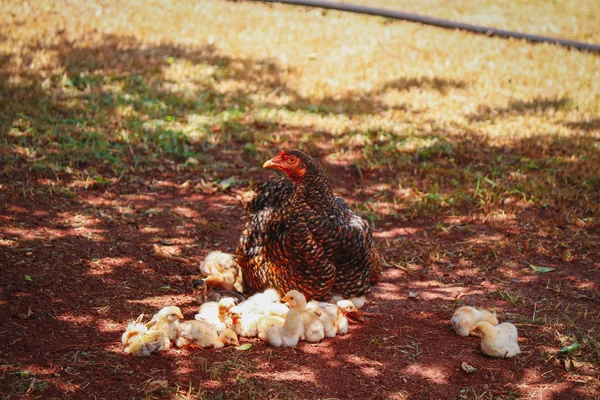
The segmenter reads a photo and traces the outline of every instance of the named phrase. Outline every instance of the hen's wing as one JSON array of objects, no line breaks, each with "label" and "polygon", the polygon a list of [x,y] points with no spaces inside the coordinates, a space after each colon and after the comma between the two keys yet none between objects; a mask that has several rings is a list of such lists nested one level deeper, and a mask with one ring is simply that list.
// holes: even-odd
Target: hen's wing
[{"label": "hen's wing", "polygon": [[334,266],[325,255],[321,242],[312,235],[310,227],[312,214],[310,208],[303,202],[293,198],[295,187],[293,182],[285,178],[270,181],[256,188],[256,196],[247,204],[247,209],[252,215],[242,235],[237,251],[239,264],[242,269],[246,287],[253,291],[262,291],[270,287],[276,287],[282,294],[294,288],[299,290],[309,297],[323,298],[330,292],[335,274]]},{"label": "hen's wing", "polygon": [[336,197],[338,212],[338,225],[336,239],[336,248],[334,262],[337,272],[333,292],[341,294],[346,298],[364,295],[379,278],[381,271],[381,265],[379,256],[373,242],[372,231],[366,221],[349,209],[343,199]]}]

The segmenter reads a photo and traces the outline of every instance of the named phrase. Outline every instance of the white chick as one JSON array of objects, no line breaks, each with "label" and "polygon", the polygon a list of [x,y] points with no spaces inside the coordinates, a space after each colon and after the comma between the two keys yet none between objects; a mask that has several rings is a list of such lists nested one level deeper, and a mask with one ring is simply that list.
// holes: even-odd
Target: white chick
[{"label": "white chick", "polygon": [[167,350],[170,346],[170,341],[175,340],[177,333],[177,329],[179,325],[179,321],[184,318],[179,308],[175,306],[169,306],[162,309],[150,319],[152,320],[147,325],[150,331],[160,331],[164,333],[163,338],[163,342],[159,350]]},{"label": "white chick", "polygon": [[510,323],[505,323],[495,326],[486,321],[481,321],[471,330],[481,337],[481,349],[483,353],[489,356],[507,358],[516,356],[521,353],[518,343],[518,332],[516,327]]},{"label": "white chick", "polygon": [[288,313],[282,326],[274,326],[266,330],[267,343],[275,347],[282,347],[280,346],[291,347],[296,346],[303,332],[303,327],[301,315],[301,312],[296,309],[291,309]]},{"label": "white chick", "polygon": [[205,280],[207,287],[216,287],[228,290],[234,290],[243,293],[243,277],[241,269],[237,263],[235,255],[218,251],[213,251],[207,255],[200,265],[200,271],[207,276]]},{"label": "white chick", "polygon": [[225,328],[221,333],[217,333],[217,330],[214,325],[205,321],[197,320],[190,320],[181,323],[178,329],[178,336],[175,343],[179,348],[183,348],[187,347],[194,348],[204,348],[208,347],[221,348],[227,345],[239,345],[238,338],[235,332]]},{"label": "white chick", "polygon": [[287,306],[279,303],[280,297],[279,293],[274,289],[268,289],[263,292],[255,294],[245,301],[234,307],[229,310],[232,322],[232,329],[239,335],[245,337],[254,337],[258,335],[258,322],[262,316],[275,315],[284,318],[288,310]]},{"label": "white chick", "polygon": [[[365,305],[366,301],[366,297],[363,295],[364,296],[357,297],[353,297],[348,300],[352,302],[356,309],[360,309],[361,308]],[[331,299],[332,302],[337,304],[339,301],[344,300],[342,296],[340,295],[333,295]]]},{"label": "white chick", "polygon": [[122,336],[122,341],[123,345],[129,344],[134,337],[141,334],[145,333],[148,329],[146,325],[142,323],[143,318],[145,314],[140,314],[135,321],[130,321],[125,331]]},{"label": "white chick", "polygon": [[307,304],[305,296],[297,290],[291,290],[280,300],[284,303],[287,303],[290,309],[295,309],[299,311],[305,311]]},{"label": "white chick", "polygon": [[307,309],[307,304],[305,296],[296,290],[290,290],[281,300],[289,305],[290,309],[300,311],[303,328],[303,330],[300,336],[300,340],[304,340],[312,343],[320,341],[324,338],[324,325],[320,318],[324,313],[317,308],[311,308]]},{"label": "white chick", "polygon": [[201,305],[198,312],[195,316],[195,320],[199,320],[208,322],[214,325],[219,333],[231,325],[231,318],[229,314],[230,309],[235,306],[235,300],[232,298],[224,298],[216,302],[206,302]]},{"label": "white chick", "polygon": [[270,316],[263,316],[258,320],[257,327],[257,335],[262,341],[267,341],[267,330],[273,327],[280,327],[284,325],[285,319],[281,317],[277,316],[273,316],[269,315]]},{"label": "white chick", "polygon": [[306,310],[301,313],[301,318],[303,326],[303,332],[300,337],[300,340],[304,340],[311,343],[315,343],[321,341],[325,336],[324,329],[324,325],[320,317],[324,314],[320,309],[311,308]]},{"label": "white chick", "polygon": [[347,334],[349,324],[346,315],[354,313],[358,315],[358,311],[354,305],[350,300],[340,300],[335,304],[311,300],[307,305],[307,308],[316,308],[322,311],[321,321],[323,321],[325,337],[331,338],[336,336],[336,334]]},{"label": "white chick", "polygon": [[348,332],[349,325],[347,315],[352,314],[357,314],[358,312],[357,308],[354,303],[350,300],[342,300],[337,303],[337,309],[338,313],[337,318],[335,322],[336,326],[337,334],[343,335]]},{"label": "white chick", "polygon": [[498,320],[493,314],[486,310],[479,310],[473,307],[468,306],[464,306],[457,309],[450,321],[456,333],[460,336],[469,336],[469,334],[477,335],[471,331],[480,321],[485,321],[493,325],[498,325]]}]

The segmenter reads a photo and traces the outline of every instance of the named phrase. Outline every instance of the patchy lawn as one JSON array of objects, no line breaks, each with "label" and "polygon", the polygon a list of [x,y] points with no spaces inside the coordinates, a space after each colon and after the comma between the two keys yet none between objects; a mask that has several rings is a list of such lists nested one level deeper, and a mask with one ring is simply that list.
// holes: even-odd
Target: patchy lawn
[{"label": "patchy lawn", "polygon": [[[145,398],[202,399],[227,398],[556,399],[593,398],[600,389],[600,56],[551,46],[485,37],[380,18],[283,5],[226,1],[115,1],[77,2],[8,0],[0,17],[0,274],[0,393],[5,398]],[[255,339],[250,350],[169,351],[142,360],[125,355],[118,341],[128,320],[171,304],[179,305],[188,319],[196,312],[190,286],[199,262],[210,250],[234,251],[244,223],[240,193],[271,176],[259,166],[281,148],[301,148],[321,161],[335,190],[374,225],[374,235],[387,266],[365,309],[373,315],[363,323],[351,325],[349,335],[291,349],[273,349]],[[599,43],[600,5],[592,0],[570,4],[530,1],[425,3],[380,0],[372,4],[474,23]],[[511,360],[490,359],[480,354],[477,338],[458,338],[448,326],[454,309],[463,304],[487,307],[518,326],[523,354]],[[145,396],[146,382],[166,378],[169,389]],[[191,261],[191,265],[154,256],[153,245]],[[462,361],[478,368],[472,375],[461,370]],[[559,351],[577,342],[576,349]]]}]

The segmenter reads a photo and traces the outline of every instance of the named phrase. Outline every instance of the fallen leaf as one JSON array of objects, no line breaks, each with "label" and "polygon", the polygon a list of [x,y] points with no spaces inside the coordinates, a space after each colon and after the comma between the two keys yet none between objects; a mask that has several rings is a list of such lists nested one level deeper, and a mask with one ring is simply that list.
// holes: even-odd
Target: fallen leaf
[{"label": "fallen leaf", "polygon": [[155,380],[149,382],[144,389],[146,394],[149,394],[167,389],[168,387],[168,381],[164,380]]},{"label": "fallen leaf", "polygon": [[235,176],[232,176],[228,178],[220,181],[219,184],[220,187],[223,191],[235,185],[236,181],[236,180]]},{"label": "fallen leaf", "polygon": [[32,280],[31,276],[27,275],[25,275],[24,278],[25,281],[27,281],[31,282]]},{"label": "fallen leaf", "polygon": [[467,373],[467,374],[474,373],[478,369],[474,367],[465,362],[462,362],[461,367],[461,369]]},{"label": "fallen leaf", "polygon": [[555,270],[555,268],[546,267],[533,265],[534,264],[528,263],[529,267],[535,271],[540,273],[544,273],[551,272]]},{"label": "fallen leaf", "polygon": [[560,349],[559,352],[563,353],[567,353],[572,351],[578,348],[579,347],[578,342],[574,342],[574,343],[568,346],[566,346]]},{"label": "fallen leaf", "polygon": [[412,292],[408,292],[408,298],[411,299],[416,299],[418,295],[418,292],[414,291],[410,291]]},{"label": "fallen leaf", "polygon": [[240,350],[241,351],[250,349],[252,346],[252,344],[250,343],[246,343],[239,346],[235,347],[236,350]]}]

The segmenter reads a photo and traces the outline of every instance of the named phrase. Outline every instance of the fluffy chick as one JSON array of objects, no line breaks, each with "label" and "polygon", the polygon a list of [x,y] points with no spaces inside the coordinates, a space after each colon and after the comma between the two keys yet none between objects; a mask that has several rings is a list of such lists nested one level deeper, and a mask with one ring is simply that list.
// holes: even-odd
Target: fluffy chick
[{"label": "fluffy chick", "polygon": [[163,337],[163,341],[159,350],[167,350],[170,346],[171,341],[176,339],[177,333],[177,329],[179,325],[179,321],[184,318],[179,308],[175,306],[169,306],[163,308],[156,314],[152,318],[148,326],[150,331],[159,331],[164,333]]},{"label": "fluffy chick", "polygon": [[305,296],[297,290],[291,290],[282,298],[280,302],[287,303],[290,309],[295,309],[303,312],[306,308],[307,304]]},{"label": "fluffy chick", "polygon": [[358,310],[354,303],[350,300],[342,300],[337,303],[338,311],[337,318],[335,322],[336,333],[342,335],[346,334],[348,331],[349,325],[347,316],[353,314],[358,314]]},{"label": "fluffy chick", "polygon": [[287,303],[291,310],[299,310],[303,328],[302,332],[300,336],[300,340],[304,340],[313,343],[322,340],[325,336],[323,323],[320,318],[323,314],[323,312],[317,308],[311,308],[307,309],[307,304],[305,296],[297,290],[290,290],[280,301]]},{"label": "fluffy chick", "polygon": [[243,293],[243,285],[242,287],[243,278],[242,271],[237,263],[235,255],[226,253],[219,251],[213,251],[207,255],[200,265],[200,271],[206,276],[205,281],[208,288],[213,287],[229,290],[234,290]]},{"label": "fluffy chick", "polygon": [[282,326],[274,326],[266,330],[266,334],[267,342],[274,347],[291,347],[296,346],[303,332],[303,326],[301,312],[296,309],[291,309],[288,313]]},{"label": "fluffy chick", "polygon": [[471,331],[480,321],[485,321],[493,325],[498,325],[498,320],[493,314],[486,310],[479,310],[473,307],[468,306],[464,306],[457,309],[450,321],[456,333],[460,336],[469,336],[469,334],[477,335]]},{"label": "fluffy chick", "polygon": [[315,308],[321,310],[322,314],[320,318],[324,326],[325,337],[331,338],[336,336],[336,334],[347,334],[349,324],[346,316],[350,314],[358,314],[358,311],[351,300],[340,300],[335,304],[311,300],[307,305],[307,308]]},{"label": "fluffy chick", "polygon": [[278,292],[274,289],[268,289],[263,292],[255,294],[245,301],[229,310],[232,322],[232,329],[239,335],[245,337],[254,337],[258,335],[258,322],[262,317],[272,315],[284,318],[288,311],[288,307],[279,302],[280,296]]},{"label": "fluffy chick", "polygon": [[280,327],[284,325],[285,319],[281,317],[277,316],[273,316],[263,316],[259,318],[257,325],[257,335],[262,341],[267,341],[267,330],[273,327]]},{"label": "fluffy chick", "polygon": [[181,323],[178,329],[178,336],[175,342],[178,348],[183,348],[187,347],[194,348],[204,348],[208,347],[221,348],[227,345],[239,345],[237,334],[229,329],[224,329],[221,333],[217,333],[215,326],[205,321],[196,320],[186,321]]},{"label": "fluffy chick", "polygon": [[233,298],[237,304],[245,301],[245,297],[240,293],[231,290],[221,289],[214,287],[208,287],[205,279],[200,279],[192,281],[192,285],[193,291],[195,297],[195,301],[199,304],[209,301],[215,301],[217,302],[225,298]]},{"label": "fluffy chick", "polygon": [[195,320],[199,320],[208,322],[214,325],[219,333],[231,325],[231,319],[229,315],[229,311],[235,304],[235,300],[231,298],[225,298],[217,302],[206,302],[201,305],[198,312],[195,316]]},{"label": "fluffy chick", "polygon": [[157,351],[166,350],[166,348],[163,348],[165,343],[170,343],[168,338],[164,330],[150,330],[148,331],[137,335],[131,338],[124,350],[127,353],[140,357],[148,356]]},{"label": "fluffy chick", "polygon": [[135,321],[130,321],[125,331],[122,336],[122,341],[123,345],[128,345],[135,336],[145,333],[148,329],[146,324],[142,323],[143,318],[145,314],[140,314]]},{"label": "fluffy chick", "polygon": [[471,330],[481,337],[481,349],[483,353],[489,356],[506,358],[515,356],[521,353],[518,343],[518,332],[516,327],[510,323],[505,323],[495,326],[486,321],[481,321]]},{"label": "fluffy chick", "polygon": [[311,343],[315,343],[321,341],[325,336],[324,329],[324,325],[320,317],[324,314],[321,310],[313,308],[304,310],[301,314],[301,318],[303,326],[303,332],[300,336],[300,340],[303,340]]}]

